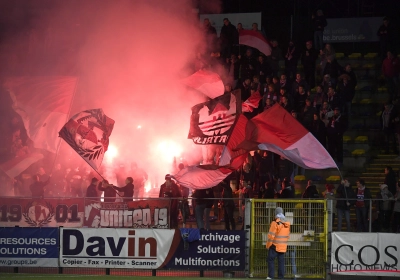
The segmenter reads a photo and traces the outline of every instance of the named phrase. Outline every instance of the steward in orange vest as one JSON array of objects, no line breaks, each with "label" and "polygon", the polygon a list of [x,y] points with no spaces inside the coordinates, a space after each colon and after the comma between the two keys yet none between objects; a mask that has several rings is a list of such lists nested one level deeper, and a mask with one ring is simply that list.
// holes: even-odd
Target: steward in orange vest
[{"label": "steward in orange vest", "polygon": [[284,254],[286,253],[290,232],[290,222],[286,221],[286,218],[283,213],[283,209],[280,207],[275,208],[275,215],[276,219],[271,222],[270,228],[268,234],[268,240],[266,246],[268,250],[268,279],[273,279],[275,272],[274,270],[275,266],[274,264],[275,258],[278,258],[278,278],[281,279],[284,277]]}]

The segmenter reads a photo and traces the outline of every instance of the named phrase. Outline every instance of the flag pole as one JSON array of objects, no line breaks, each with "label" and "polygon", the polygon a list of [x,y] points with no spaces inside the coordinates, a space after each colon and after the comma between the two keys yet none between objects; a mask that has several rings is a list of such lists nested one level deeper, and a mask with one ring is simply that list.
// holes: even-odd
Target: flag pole
[{"label": "flag pole", "polygon": [[[76,93],[79,81],[79,77],[77,77],[77,79],[73,93],[70,105],[66,116],[66,119],[65,123],[68,122],[72,108],[72,106]],[[52,174],[53,168],[54,170],[55,163],[57,159],[61,144],[61,138],[58,136],[60,138],[59,142],[57,146],[56,153],[52,166],[50,174]]]}]

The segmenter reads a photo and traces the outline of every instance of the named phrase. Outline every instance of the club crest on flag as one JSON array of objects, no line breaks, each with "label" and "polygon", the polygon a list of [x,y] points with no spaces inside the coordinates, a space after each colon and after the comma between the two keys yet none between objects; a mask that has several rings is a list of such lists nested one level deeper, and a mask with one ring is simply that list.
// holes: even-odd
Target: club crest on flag
[{"label": "club crest on flag", "polygon": [[205,145],[212,144],[220,144],[222,145],[226,143],[229,137],[238,112],[237,104],[238,92],[224,95],[203,103],[198,104],[192,107],[192,113],[190,123],[190,129],[188,138],[193,140],[194,144],[201,144]]},{"label": "club crest on flag", "polygon": [[109,143],[109,138],[113,129],[115,121],[105,115],[102,109],[94,109],[83,111],[77,114],[70,119],[59,132],[60,137],[66,141],[80,156],[96,170],[100,167],[105,152],[107,151]]}]

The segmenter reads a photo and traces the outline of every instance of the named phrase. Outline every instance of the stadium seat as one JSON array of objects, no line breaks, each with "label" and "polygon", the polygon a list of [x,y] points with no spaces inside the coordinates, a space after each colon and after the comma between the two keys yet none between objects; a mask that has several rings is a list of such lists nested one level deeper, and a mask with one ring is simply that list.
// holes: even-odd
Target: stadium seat
[{"label": "stadium seat", "polygon": [[343,136],[343,142],[345,143],[349,143],[347,142],[351,141],[351,137],[346,135]]},{"label": "stadium seat", "polygon": [[353,53],[349,55],[348,58],[353,59],[358,59],[362,57],[361,53]]},{"label": "stadium seat", "polygon": [[307,178],[303,175],[297,175],[294,177],[294,181],[305,181],[306,179]]},{"label": "stadium seat", "polygon": [[379,87],[378,90],[380,92],[387,92],[388,88],[386,87]]},{"label": "stadium seat", "polygon": [[339,59],[344,58],[344,53],[336,53],[336,59]]},{"label": "stadium seat", "polygon": [[322,177],[318,175],[314,175],[311,180],[314,182],[319,182],[323,181],[323,178]]},{"label": "stadium seat", "polygon": [[376,53],[366,53],[368,54],[364,55],[364,58],[367,59],[375,59],[376,58],[378,54]]},{"label": "stadium seat", "polygon": [[358,136],[355,138],[355,142],[358,143],[364,143],[368,142],[368,136]]},{"label": "stadium seat", "polygon": [[365,155],[365,150],[363,149],[354,149],[356,150],[352,151],[352,155],[355,156],[360,156]]},{"label": "stadium seat", "polygon": [[360,104],[371,104],[372,103],[372,99],[362,99],[360,102]]},{"label": "stadium seat", "polygon": [[376,68],[376,64],[370,63],[366,64],[362,67],[365,69],[375,69]]},{"label": "stadium seat", "polygon": [[340,182],[340,176],[328,176],[330,177],[326,178],[326,181],[331,183],[334,182]]}]

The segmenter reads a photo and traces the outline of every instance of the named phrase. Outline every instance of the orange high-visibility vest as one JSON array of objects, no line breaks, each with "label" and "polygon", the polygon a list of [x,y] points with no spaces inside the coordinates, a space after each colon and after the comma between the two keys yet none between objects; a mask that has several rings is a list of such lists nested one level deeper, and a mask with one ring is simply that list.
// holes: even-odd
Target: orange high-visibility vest
[{"label": "orange high-visibility vest", "polygon": [[268,240],[266,246],[267,250],[268,249],[272,246],[270,245],[275,245],[277,253],[278,252],[285,253],[287,249],[287,244],[289,239],[290,231],[290,222],[284,222],[277,218],[277,219],[271,222],[270,228],[268,234]]}]

